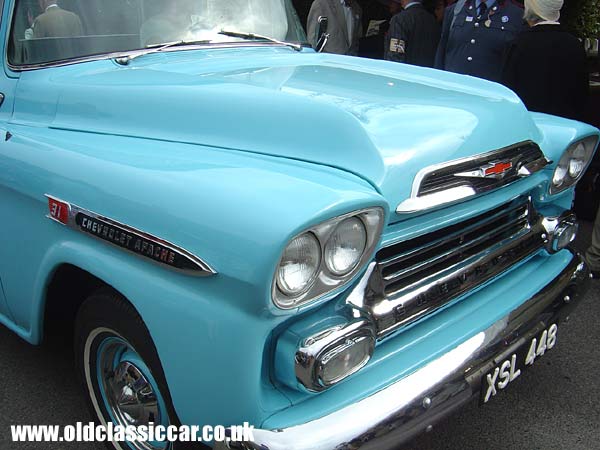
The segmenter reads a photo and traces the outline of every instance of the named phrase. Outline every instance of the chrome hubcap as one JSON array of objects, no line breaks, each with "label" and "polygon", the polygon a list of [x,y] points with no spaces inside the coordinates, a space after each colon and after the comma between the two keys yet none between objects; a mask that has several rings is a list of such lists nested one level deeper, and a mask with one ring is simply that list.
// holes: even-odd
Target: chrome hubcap
[{"label": "chrome hubcap", "polygon": [[113,398],[111,405],[115,414],[121,416],[125,424],[139,426],[151,423],[155,423],[159,415],[158,401],[152,387],[148,381],[136,366],[127,361],[123,361],[119,365],[114,373],[114,377],[107,379],[109,390],[107,394]]},{"label": "chrome hubcap", "polygon": [[[98,350],[97,370],[99,383],[109,415],[115,424],[123,427],[132,426],[136,427],[150,424],[159,425],[168,425],[168,417],[165,413],[165,406],[147,367],[137,352],[121,338],[108,338],[100,346]],[[127,443],[136,450],[163,450],[168,447],[164,442],[146,442],[136,441]]]}]

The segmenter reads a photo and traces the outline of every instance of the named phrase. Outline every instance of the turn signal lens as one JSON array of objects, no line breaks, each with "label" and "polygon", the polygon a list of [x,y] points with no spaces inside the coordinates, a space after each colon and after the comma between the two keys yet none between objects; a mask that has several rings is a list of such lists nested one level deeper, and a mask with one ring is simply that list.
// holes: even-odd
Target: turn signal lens
[{"label": "turn signal lens", "polygon": [[575,239],[577,234],[578,229],[578,225],[575,221],[567,220],[560,223],[556,229],[555,232],[552,244],[553,250],[557,252],[569,246]]},{"label": "turn signal lens", "polygon": [[337,383],[358,371],[367,364],[370,359],[374,349],[374,339],[366,336],[360,336],[352,339],[348,339],[345,343],[323,355],[320,361],[319,375],[318,376],[321,383],[325,388]]},{"label": "turn signal lens", "polygon": [[576,217],[573,213],[567,211],[559,216],[548,216],[543,218],[542,222],[543,226],[547,233],[546,248],[549,253],[555,253],[567,247],[575,240],[578,230],[578,223]]}]

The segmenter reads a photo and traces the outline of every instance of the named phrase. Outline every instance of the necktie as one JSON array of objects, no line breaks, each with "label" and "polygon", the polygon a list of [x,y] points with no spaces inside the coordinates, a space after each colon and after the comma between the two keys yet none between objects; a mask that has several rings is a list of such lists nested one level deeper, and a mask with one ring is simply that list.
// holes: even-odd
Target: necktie
[{"label": "necktie", "polygon": [[483,1],[480,3],[479,10],[479,14],[480,16],[484,16],[486,14],[487,10],[487,5],[485,1]]}]

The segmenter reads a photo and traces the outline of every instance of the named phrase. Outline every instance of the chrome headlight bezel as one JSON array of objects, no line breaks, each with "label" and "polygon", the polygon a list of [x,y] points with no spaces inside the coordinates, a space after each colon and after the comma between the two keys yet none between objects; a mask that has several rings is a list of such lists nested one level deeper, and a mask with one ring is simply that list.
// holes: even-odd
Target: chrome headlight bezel
[{"label": "chrome headlight bezel", "polygon": [[[555,168],[549,184],[549,194],[554,195],[558,194],[575,185],[581,178],[587,169],[592,160],[599,138],[596,134],[576,141],[571,144],[563,154]],[[577,165],[580,169],[579,173],[573,174],[573,167]],[[578,152],[583,152],[583,155],[577,155]]]},{"label": "chrome headlight bezel", "polygon": [[[284,250],[275,269],[272,285],[272,301],[278,309],[290,310],[317,300],[348,283],[368,262],[374,251],[379,241],[383,227],[385,216],[383,208],[375,207],[360,210],[333,218],[310,228],[296,235],[289,241]],[[285,249],[297,238],[309,232],[316,237],[320,244],[320,266],[317,274],[306,289],[296,296],[287,295],[280,289],[277,279],[279,269]],[[365,229],[367,234],[365,247],[359,260],[348,273],[340,275],[330,270],[325,262],[325,252],[330,238],[337,229],[338,225],[349,218],[356,218],[360,220]]]}]

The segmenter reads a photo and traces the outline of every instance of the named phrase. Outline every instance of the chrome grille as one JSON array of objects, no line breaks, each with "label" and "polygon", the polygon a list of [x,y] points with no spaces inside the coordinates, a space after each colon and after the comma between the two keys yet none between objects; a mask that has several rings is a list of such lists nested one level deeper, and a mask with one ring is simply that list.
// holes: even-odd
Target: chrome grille
[{"label": "chrome grille", "polygon": [[369,281],[369,288],[363,304],[354,306],[363,308],[374,319],[380,337],[435,311],[459,296],[483,284],[541,248],[544,244],[542,223],[529,198],[519,198],[463,222],[381,249],[376,256],[376,264]]},{"label": "chrome grille", "polygon": [[475,255],[497,243],[509,238],[513,238],[528,231],[530,207],[528,203],[522,204],[518,203],[507,208],[503,206],[486,214],[422,237],[398,244],[380,251],[377,255],[377,260],[380,267],[385,287],[385,295],[391,295],[406,286],[440,272],[467,258]]},{"label": "chrome grille", "polygon": [[[462,186],[469,186],[479,193],[498,188],[517,180],[523,174],[519,172],[522,168],[546,159],[537,144],[530,142],[526,142],[461,162],[430,171],[422,180],[419,187],[418,196],[428,195]],[[498,163],[496,162],[509,161],[513,167],[501,176],[488,178],[471,176],[461,176],[460,174],[476,171],[487,164]]]}]

